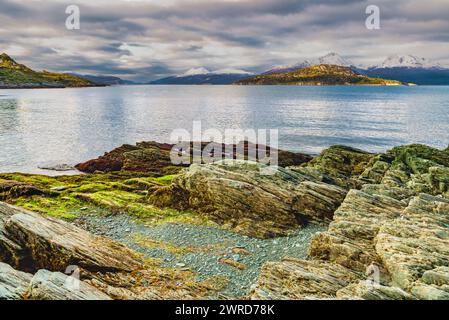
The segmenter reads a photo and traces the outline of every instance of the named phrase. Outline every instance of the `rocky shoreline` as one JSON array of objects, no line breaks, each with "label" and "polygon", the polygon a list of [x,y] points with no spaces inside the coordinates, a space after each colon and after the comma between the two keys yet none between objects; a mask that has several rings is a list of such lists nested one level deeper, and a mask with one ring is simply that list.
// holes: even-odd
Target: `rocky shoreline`
[{"label": "rocky shoreline", "polygon": [[[21,174],[0,174],[0,200],[9,204],[0,203],[0,299],[203,299],[236,297],[250,299],[449,299],[449,149],[439,150],[422,145],[401,146],[378,155],[343,146],[332,146],[313,159],[305,155],[284,152],[280,154],[280,168],[272,175],[259,174],[266,167],[255,159],[223,161],[211,164],[195,164],[188,167],[174,167],[169,160],[170,146],[148,142],[119,148],[99,158],[76,166],[89,174],[78,176],[51,177]],[[69,266],[77,266],[81,282],[76,288],[67,285],[74,277],[64,274]],[[222,246],[214,244],[221,237],[229,237],[230,243]],[[240,285],[241,289],[233,291],[228,288]],[[218,271],[203,273],[209,267]]]}]

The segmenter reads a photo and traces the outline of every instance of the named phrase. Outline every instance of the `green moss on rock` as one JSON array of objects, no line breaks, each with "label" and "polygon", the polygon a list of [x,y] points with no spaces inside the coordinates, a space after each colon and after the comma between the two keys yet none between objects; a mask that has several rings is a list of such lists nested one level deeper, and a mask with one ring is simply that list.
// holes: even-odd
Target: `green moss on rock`
[{"label": "green moss on rock", "polygon": [[[12,204],[40,213],[69,220],[74,219],[84,212],[97,213],[107,212],[112,213],[129,214],[137,218],[156,223],[162,221],[177,221],[177,217],[183,221],[202,224],[205,219],[196,216],[195,212],[172,209],[161,209],[151,204],[148,200],[148,195],[155,188],[169,185],[174,177],[173,175],[158,177],[148,174],[141,174],[125,172],[98,174],[71,176],[49,177],[40,175],[20,174],[0,174],[0,195],[2,199]],[[6,186],[18,186],[26,186],[27,190],[37,190],[40,192],[6,193]]]}]

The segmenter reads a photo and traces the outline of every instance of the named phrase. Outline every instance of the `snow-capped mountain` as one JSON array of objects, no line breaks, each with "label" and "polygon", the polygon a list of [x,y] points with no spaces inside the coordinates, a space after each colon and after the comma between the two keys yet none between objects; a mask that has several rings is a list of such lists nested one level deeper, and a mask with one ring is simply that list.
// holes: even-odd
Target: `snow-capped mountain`
[{"label": "snow-capped mountain", "polygon": [[202,67],[198,67],[200,68],[192,68],[180,75],[177,75],[177,77],[183,77],[199,75],[224,75],[235,74],[248,75],[252,75],[253,73],[244,70],[238,69],[229,68],[214,70],[216,71],[211,71],[206,68]]},{"label": "snow-capped mountain", "polygon": [[355,65],[349,60],[342,57],[338,54],[334,52],[332,52],[322,57],[318,58],[314,64],[326,64],[350,67]]},{"label": "snow-capped mountain", "polygon": [[203,67],[199,67],[201,68],[192,68],[187,71],[184,73],[180,75],[177,75],[177,77],[191,76],[195,75],[210,74],[211,72],[207,69]]},{"label": "snow-capped mountain", "polygon": [[449,70],[438,63],[433,62],[425,58],[418,57],[413,55],[395,55],[389,57],[379,65],[371,67],[366,70],[362,70],[361,72],[369,76],[396,80],[408,83],[412,83],[420,85],[449,85]]},{"label": "snow-capped mountain", "polygon": [[231,84],[235,82],[249,77],[253,75],[253,73],[244,70],[238,69],[228,68],[211,71],[203,67],[198,68],[193,68],[180,75],[173,76],[153,81],[149,84],[189,84],[193,85],[198,84]]},{"label": "snow-capped mountain", "polygon": [[210,72],[213,74],[224,74],[222,75],[229,74],[238,74],[247,75],[251,75],[255,74],[244,70],[239,69],[225,68],[226,69],[221,69]]},{"label": "snow-capped mountain", "polygon": [[372,67],[373,68],[412,68],[433,69],[442,69],[441,65],[433,62],[425,58],[419,57],[412,55],[394,55],[389,57],[379,65]]},{"label": "snow-capped mountain", "polygon": [[271,69],[263,74],[278,73],[284,73],[313,66],[316,65],[323,64],[336,65],[340,66],[351,67],[355,65],[349,60],[344,58],[335,52],[331,52],[331,53],[315,59],[308,59],[293,65],[285,66],[278,66]]},{"label": "snow-capped mountain", "polygon": [[285,73],[293,71],[299,69],[301,69],[309,67],[313,65],[309,60],[303,60],[305,61],[292,65],[280,66],[276,66],[269,70],[265,72],[264,73],[264,74],[281,73]]}]

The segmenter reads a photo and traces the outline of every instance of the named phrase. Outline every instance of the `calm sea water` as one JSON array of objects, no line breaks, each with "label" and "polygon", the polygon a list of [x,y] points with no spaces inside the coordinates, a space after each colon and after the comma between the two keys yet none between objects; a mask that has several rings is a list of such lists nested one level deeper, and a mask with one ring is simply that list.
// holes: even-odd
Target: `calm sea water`
[{"label": "calm sea water", "polygon": [[216,128],[223,130],[227,128],[278,129],[280,136],[280,146],[285,149],[310,153],[319,153],[323,148],[336,144],[343,144],[375,152],[383,151],[397,145],[411,143],[422,143],[443,148],[449,145],[449,87],[316,87],[258,86],[254,87],[230,86],[125,86],[119,87],[72,89],[26,90],[0,90],[0,172],[42,172],[37,168],[43,165],[74,164],[96,157],[122,144],[148,140],[168,142],[172,129],[183,128],[191,131],[193,121],[202,121],[203,129]]}]

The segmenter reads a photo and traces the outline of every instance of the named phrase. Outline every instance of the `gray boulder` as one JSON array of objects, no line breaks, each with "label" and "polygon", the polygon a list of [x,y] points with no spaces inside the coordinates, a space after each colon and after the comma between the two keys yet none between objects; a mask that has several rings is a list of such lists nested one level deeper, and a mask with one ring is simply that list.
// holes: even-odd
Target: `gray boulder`
[{"label": "gray boulder", "polygon": [[0,262],[0,300],[15,300],[22,299],[26,293],[30,282],[33,275],[26,273],[15,270],[7,264]]},{"label": "gray boulder", "polygon": [[47,270],[40,270],[32,277],[27,296],[28,299],[41,300],[111,300],[111,298],[97,289],[83,282],[59,272],[51,272]]}]

